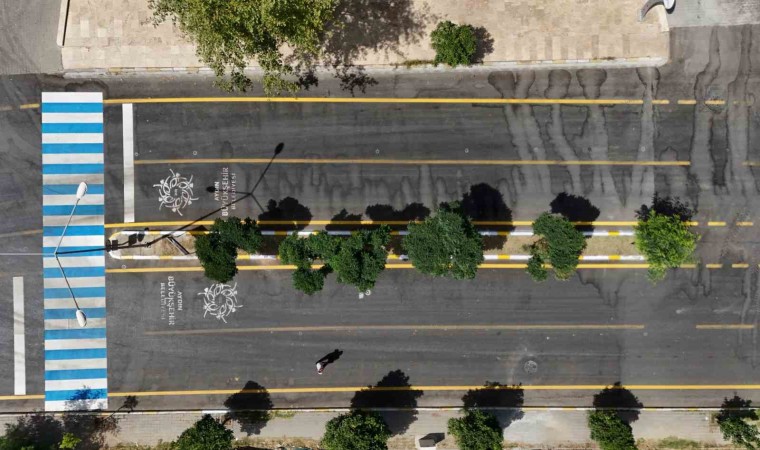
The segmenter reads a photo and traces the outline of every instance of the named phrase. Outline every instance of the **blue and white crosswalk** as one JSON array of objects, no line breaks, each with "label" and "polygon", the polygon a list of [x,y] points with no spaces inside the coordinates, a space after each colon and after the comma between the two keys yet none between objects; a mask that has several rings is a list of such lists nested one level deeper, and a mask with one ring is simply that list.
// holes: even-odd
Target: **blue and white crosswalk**
[{"label": "blue and white crosswalk", "polygon": [[[103,102],[102,93],[42,93],[42,100],[43,252],[44,299],[45,347],[45,411],[58,411],[70,409],[107,409],[106,303],[104,243]],[[52,254],[57,246],[76,201],[77,188],[80,182],[88,183],[87,193],[79,202],[58,251],[59,258],[65,278]],[[76,311],[69,287],[73,292],[80,307],[87,317],[87,326],[81,329],[76,320]]]}]

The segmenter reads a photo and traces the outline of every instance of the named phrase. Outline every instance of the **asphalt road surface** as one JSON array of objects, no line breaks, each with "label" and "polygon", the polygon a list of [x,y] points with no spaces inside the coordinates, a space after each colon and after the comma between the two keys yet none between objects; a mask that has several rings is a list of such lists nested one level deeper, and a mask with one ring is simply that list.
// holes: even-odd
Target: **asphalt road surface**
[{"label": "asphalt road surface", "polygon": [[[520,270],[505,267],[481,270],[476,280],[463,282],[428,278],[404,268],[388,268],[369,297],[358,299],[355,289],[329,281],[323,291],[309,298],[292,289],[287,270],[245,270],[210,302],[207,282],[192,262],[107,260],[109,390],[113,409],[128,395],[137,395],[140,409],[223,408],[227,397],[244,387],[269,389],[274,407],[347,406],[360,386],[420,386],[421,394],[370,399],[373,406],[460,405],[464,391],[491,381],[523,388],[505,404],[587,406],[604,386],[619,382],[630,388],[644,406],[715,406],[735,391],[753,400],[760,391],[756,343],[760,285],[758,273],[758,173],[760,161],[760,117],[757,106],[760,27],[676,30],[671,64],[661,68],[568,71],[474,72],[443,71],[422,75],[377,74],[378,84],[350,102],[142,102],[128,99],[219,96],[206,79],[188,77],[85,80],[33,77],[0,80],[0,152],[0,207],[4,212],[0,252],[39,252],[41,220],[40,127],[39,91],[47,90],[103,90],[106,99],[123,100],[106,106],[106,221],[108,234],[124,229],[170,230],[216,211],[224,201],[212,187],[226,184],[228,200],[255,187],[254,196],[236,203],[230,215],[298,221],[315,230],[331,219],[409,220],[450,199],[469,201],[478,220],[531,221],[564,192],[588,200],[568,208],[578,220],[630,222],[655,193],[678,197],[694,206],[701,239],[695,267],[674,271],[656,287],[647,281],[644,270],[631,268],[583,269],[569,281],[535,284]],[[0,306],[0,410],[39,409],[44,389],[40,256],[0,256],[0,289],[9,296]],[[25,278],[27,397],[14,397],[14,380],[11,281],[17,275]],[[134,104],[134,210],[124,195],[123,103]],[[193,185],[184,203],[159,202],[159,185],[176,176]],[[313,363],[336,348],[344,353],[319,376]],[[308,97],[346,96],[325,80]],[[551,99],[545,104],[501,104],[500,99]],[[252,407],[268,405],[260,394],[242,403]],[[393,99],[450,99],[436,103]],[[600,104],[597,99],[618,99],[616,105]],[[362,100],[368,97],[392,99],[383,103]],[[173,316],[162,298],[175,302]],[[121,225],[133,212],[135,224]],[[615,230],[620,224],[595,228]]]}]

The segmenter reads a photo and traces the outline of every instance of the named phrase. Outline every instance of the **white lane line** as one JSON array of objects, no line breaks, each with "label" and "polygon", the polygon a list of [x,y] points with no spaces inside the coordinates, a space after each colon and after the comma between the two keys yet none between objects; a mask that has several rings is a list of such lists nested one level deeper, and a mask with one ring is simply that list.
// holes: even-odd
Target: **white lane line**
[{"label": "white lane line", "polygon": [[104,144],[104,138],[103,133],[42,133],[42,144],[55,143],[69,143],[74,144],[85,143]]},{"label": "white lane line", "polygon": [[79,92],[75,93],[71,92],[42,92],[41,99],[43,103],[101,103],[103,100],[103,94],[100,92]]},{"label": "white lane line", "polygon": [[42,154],[42,164],[103,164],[104,160],[103,153],[97,153],[93,154],[89,153],[67,153],[63,154]]},{"label": "white lane line", "polygon": [[14,324],[14,395],[26,395],[25,345],[24,314],[24,294],[23,277],[13,277],[13,296],[14,314],[13,313]]},{"label": "white lane line", "polygon": [[123,127],[123,153],[124,175],[124,223],[135,222],[134,211],[135,207],[134,188],[134,136],[133,113],[133,104],[128,103],[122,105]]},{"label": "white lane line", "polygon": [[103,113],[47,113],[42,114],[42,123],[103,123]]}]

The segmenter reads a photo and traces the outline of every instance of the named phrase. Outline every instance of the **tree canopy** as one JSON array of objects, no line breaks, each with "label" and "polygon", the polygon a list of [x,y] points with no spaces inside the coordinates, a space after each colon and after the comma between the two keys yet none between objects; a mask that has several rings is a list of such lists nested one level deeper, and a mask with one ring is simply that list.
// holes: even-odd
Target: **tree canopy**
[{"label": "tree canopy", "polygon": [[582,233],[574,227],[568,219],[558,214],[544,213],[533,223],[533,230],[535,235],[539,236],[539,240],[529,247],[532,256],[528,263],[528,273],[537,281],[541,281],[547,278],[546,270],[543,266],[544,263],[550,263],[554,269],[555,279],[566,280],[575,272],[580,256],[586,245],[585,239]]},{"label": "tree canopy", "polygon": [[750,424],[746,420],[757,421],[759,418],[755,409],[750,408],[751,401],[742,399],[736,396],[730,399],[726,399],[716,419],[724,439],[730,441],[735,444],[743,446],[749,450],[753,450],[760,449],[760,433],[756,424]]},{"label": "tree canopy", "polygon": [[326,450],[387,450],[387,441],[391,435],[389,428],[381,416],[375,412],[356,410],[349,413],[343,414],[328,421],[321,443],[321,447]]},{"label": "tree canopy", "polygon": [[408,233],[403,240],[403,247],[414,267],[421,272],[429,275],[450,277],[456,279],[471,279],[475,277],[479,266],[484,261],[483,250],[483,240],[468,217],[464,215],[458,202],[442,205],[435,214],[418,223],[410,223],[408,227]]},{"label": "tree canopy", "polygon": [[211,416],[206,414],[191,427],[184,431],[175,443],[173,447],[177,450],[232,450],[233,432],[227,428],[220,422]]},{"label": "tree canopy", "polygon": [[[387,246],[390,241],[390,228],[385,225],[376,229],[356,231],[348,237],[335,236],[322,231],[302,239],[291,234],[281,243],[278,251],[281,261],[285,264],[296,265],[296,270],[293,274],[293,283],[295,288],[310,295],[321,290],[324,284],[324,278],[334,271],[338,282],[355,286],[361,292],[373,288],[380,273],[384,270],[387,257]],[[311,267],[316,259],[323,261],[323,267],[317,270]]]},{"label": "tree canopy", "polygon": [[636,450],[637,448],[630,425],[621,419],[614,411],[602,410],[597,410],[588,414],[588,424],[591,439],[597,442],[601,450]]},{"label": "tree canopy", "polygon": [[247,90],[253,82],[243,73],[250,60],[255,59],[264,72],[263,85],[266,95],[275,95],[284,90],[294,92],[298,89],[298,84],[286,78],[295,72],[293,66],[285,62],[282,50],[286,45],[294,56],[312,57],[319,54],[327,26],[334,16],[337,0],[267,0],[245,1],[215,0],[149,0],[149,5],[153,12],[153,23],[158,24],[170,19],[196,46],[199,59],[213,69],[218,78],[217,84],[225,90]]},{"label": "tree canopy", "polygon": [[459,65],[470,65],[477,49],[477,40],[474,28],[469,25],[458,25],[449,21],[443,21],[438,24],[436,28],[431,34],[431,44],[436,53],[434,64],[444,63],[450,66],[455,67]]},{"label": "tree canopy", "polygon": [[262,242],[261,233],[255,221],[248,218],[242,221],[234,216],[227,219],[217,218],[211,228],[208,234],[196,236],[195,244],[197,257],[204,269],[204,273],[210,279],[222,283],[230,281],[237,273],[236,259],[238,254],[237,250],[241,249],[251,254],[256,253],[260,247]]},{"label": "tree canopy", "polygon": [[497,419],[493,414],[482,411],[483,410],[466,410],[464,416],[460,418],[451,418],[448,422],[448,430],[454,437],[458,446],[461,450],[502,450],[503,438],[502,431]]},{"label": "tree canopy", "polygon": [[696,233],[692,232],[679,215],[667,215],[658,213],[654,210],[650,210],[646,216],[640,218],[635,229],[635,245],[639,252],[645,256],[649,265],[648,276],[654,282],[664,279],[667,269],[678,267],[682,264],[691,260],[699,237]]}]

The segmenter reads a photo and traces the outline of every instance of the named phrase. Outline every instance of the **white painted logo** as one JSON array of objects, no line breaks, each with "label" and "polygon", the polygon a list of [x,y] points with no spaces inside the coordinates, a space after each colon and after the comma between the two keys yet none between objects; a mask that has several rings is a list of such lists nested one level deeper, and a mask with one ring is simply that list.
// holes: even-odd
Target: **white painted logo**
[{"label": "white painted logo", "polygon": [[188,178],[184,177],[170,169],[171,175],[152,186],[159,188],[159,200],[160,204],[159,209],[166,207],[182,216],[181,210],[185,208],[198,198],[193,198],[193,177]]},{"label": "white painted logo", "polygon": [[232,286],[220,283],[215,283],[197,295],[203,296],[204,304],[204,317],[209,315],[227,323],[226,318],[244,305],[238,303],[237,297],[236,283]]}]

